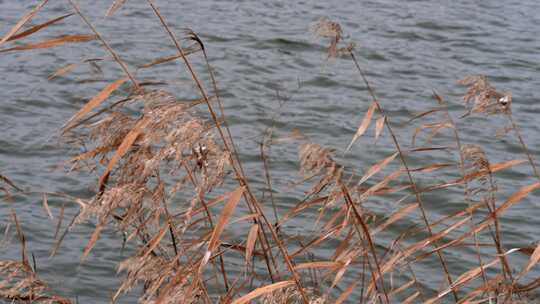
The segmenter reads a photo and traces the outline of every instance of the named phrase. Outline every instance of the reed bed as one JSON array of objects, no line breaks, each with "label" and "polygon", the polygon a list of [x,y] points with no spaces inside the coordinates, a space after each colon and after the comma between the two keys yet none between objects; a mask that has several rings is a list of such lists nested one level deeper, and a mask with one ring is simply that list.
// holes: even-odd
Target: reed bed
[{"label": "reed bed", "polygon": [[[66,143],[81,151],[67,160],[70,169],[95,176],[97,182],[93,198],[81,198],[59,193],[43,193],[43,211],[53,217],[46,198],[54,196],[77,207],[79,211],[62,230],[62,215],[54,226],[56,241],[50,255],[65,249],[62,244],[74,226],[89,222],[95,225],[81,256],[81,264],[90,256],[104,228],[112,227],[126,237],[121,241],[135,250],[118,265],[120,287],[109,301],[120,301],[125,293],[136,293],[140,303],[419,303],[524,303],[532,301],[540,280],[529,275],[540,259],[540,245],[524,245],[519,248],[507,248],[504,237],[504,213],[540,187],[540,179],[535,162],[513,117],[511,92],[498,91],[483,75],[463,78],[465,115],[458,120],[451,116],[446,99],[434,92],[433,107],[411,118],[407,125],[410,138],[398,138],[384,100],[379,99],[364,70],[365,60],[356,56],[356,44],[346,42],[340,24],[323,18],[311,29],[315,35],[328,42],[327,57],[350,62],[371,100],[347,149],[340,151],[322,146],[299,131],[285,137],[277,136],[273,126],[265,132],[260,145],[260,169],[265,179],[264,191],[260,192],[249,181],[250,172],[245,171],[226,117],[217,82],[206,53],[208,46],[190,29],[175,34],[152,0],[145,1],[176,50],[176,54],[142,64],[136,69],[148,69],[173,62],[182,62],[182,72],[187,72],[198,95],[197,99],[181,100],[173,92],[155,88],[160,79],[142,81],[103,37],[73,0],[67,2],[72,13],[32,26],[27,25],[49,1],[43,0],[15,24],[0,40],[0,53],[18,52],[97,40],[110,57],[88,59],[61,67],[49,77],[49,81],[66,76],[79,64],[95,65],[100,59],[115,62],[123,74],[87,100],[83,107],[59,128]],[[40,280],[17,217],[17,196],[31,194],[0,174],[0,188],[12,211],[8,218],[3,247],[12,236],[19,240],[21,259],[0,261],[0,299],[10,302],[71,303],[76,301],[54,293],[54,288]],[[498,115],[509,121],[500,134],[516,138],[523,151],[523,159],[491,163],[482,146],[462,140],[460,124],[472,115]],[[277,178],[269,168],[271,145],[290,143],[298,147],[301,179],[297,186],[306,190],[287,211],[277,208],[273,179]],[[355,164],[344,163],[341,156],[362,145],[376,144],[364,136],[370,127],[375,131],[374,141],[385,136],[391,140],[392,151],[367,168],[355,168]],[[527,165],[531,172],[528,183],[503,199],[498,192],[497,172]],[[431,214],[430,192],[460,192],[463,208],[442,217]],[[37,42],[27,42],[35,33],[48,30],[49,25],[61,23],[66,24],[79,17],[89,30],[86,34],[64,35]],[[464,247],[473,252],[475,267],[459,273],[451,268],[447,258]],[[316,228],[293,233],[286,230],[303,214],[316,214]],[[437,290],[432,290],[416,271],[421,263],[430,264],[431,276],[444,280]],[[394,208],[385,215],[372,209],[374,200],[387,202]],[[126,1],[115,0],[106,14],[110,19]],[[422,162],[422,154],[443,155],[440,162]],[[515,254],[527,257],[528,263],[513,263]],[[388,232],[390,226],[402,227],[399,236]],[[448,154],[454,161],[447,163]]]}]

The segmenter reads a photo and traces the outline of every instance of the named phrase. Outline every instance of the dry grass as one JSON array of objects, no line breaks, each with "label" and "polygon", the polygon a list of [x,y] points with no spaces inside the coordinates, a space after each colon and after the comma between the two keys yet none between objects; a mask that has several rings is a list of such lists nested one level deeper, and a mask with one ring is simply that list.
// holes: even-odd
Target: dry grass
[{"label": "dry grass", "polygon": [[[495,172],[525,163],[521,159],[492,164],[481,146],[462,143],[459,127],[452,118],[442,97],[434,93],[438,106],[414,117],[409,124],[414,147],[420,142],[424,145],[408,150],[396,135],[391,121],[354,54],[354,44],[344,45],[343,31],[340,24],[323,19],[313,27],[314,34],[329,41],[328,56],[350,60],[351,68],[357,70],[372,99],[346,151],[353,147],[371,125],[375,125],[376,137],[390,136],[394,150],[356,176],[351,165],[338,163],[335,151],[295,133],[291,138],[299,146],[299,161],[303,180],[298,183],[309,189],[290,210],[274,210],[275,223],[270,222],[258,194],[250,186],[228,127],[217,85],[208,62],[204,44],[194,32],[187,31],[177,38],[152,0],[146,1],[178,52],[174,57],[160,58],[139,68],[148,68],[176,60],[183,62],[199,92],[199,100],[179,100],[173,93],[154,89],[140,82],[74,3],[69,1],[73,10],[85,23],[92,35],[59,36],[50,40],[13,46],[8,44],[28,37],[54,23],[65,22],[66,15],[22,31],[27,23],[48,1],[43,1],[0,40],[1,52],[57,47],[63,44],[97,39],[125,74],[101,90],[64,124],[61,131],[67,143],[78,146],[81,152],[69,160],[71,169],[96,174],[96,192],[91,199],[72,198],[61,194],[44,194],[44,212],[51,214],[46,195],[55,195],[76,203],[80,209],[69,226],[59,237],[52,254],[62,249],[61,243],[73,226],[89,221],[96,224],[80,260],[90,255],[104,228],[109,225],[122,232],[136,251],[118,265],[120,285],[112,300],[137,289],[140,303],[287,303],[340,303],[345,302],[388,303],[448,303],[520,303],[540,285],[540,280],[526,276],[540,259],[540,246],[512,249],[504,246],[501,221],[506,210],[540,187],[536,166],[512,117],[510,93],[499,93],[484,76],[467,77],[461,83],[469,88],[463,97],[469,115],[505,115],[521,144],[534,175],[529,184],[517,190],[503,201],[499,199]],[[0,261],[0,298],[10,301],[56,303],[70,303],[70,300],[54,296],[29,265],[23,233],[14,211],[12,219],[21,243],[22,261]],[[428,193],[434,191],[450,191],[461,188],[466,207],[438,219],[428,213]],[[477,266],[458,274],[449,267],[447,253],[458,253],[464,246],[475,252]],[[318,212],[316,230],[308,229],[296,237],[287,236],[287,224],[301,214]],[[428,151],[435,155],[441,150],[452,155],[456,162],[427,163],[415,168],[410,165],[410,159]],[[436,292],[431,291],[414,271],[419,263],[431,263],[431,277],[439,277],[444,281]],[[271,133],[261,146],[261,169],[265,172],[267,191],[273,191],[266,154],[274,141]],[[0,175],[0,188],[8,198],[14,192],[25,193],[7,177]],[[369,209],[374,199],[388,201],[393,207],[384,217]],[[209,83],[204,83],[190,61],[194,55],[202,58]],[[441,134],[451,135],[451,142],[444,148],[428,146]],[[530,255],[527,265],[512,265],[508,256]],[[433,174],[445,182],[420,186],[417,181]],[[248,228],[242,241],[229,236],[235,231],[233,224]],[[69,72],[76,65],[66,65],[50,76],[50,81]],[[123,87],[128,93],[116,102],[110,102],[110,95]],[[130,5],[125,1],[114,1],[107,14],[110,18],[121,5]],[[386,230],[393,225],[405,227],[397,237]],[[232,260],[245,259],[245,267],[239,270]],[[246,214],[238,213],[239,205],[245,205]],[[399,161],[398,169],[386,170]]]}]

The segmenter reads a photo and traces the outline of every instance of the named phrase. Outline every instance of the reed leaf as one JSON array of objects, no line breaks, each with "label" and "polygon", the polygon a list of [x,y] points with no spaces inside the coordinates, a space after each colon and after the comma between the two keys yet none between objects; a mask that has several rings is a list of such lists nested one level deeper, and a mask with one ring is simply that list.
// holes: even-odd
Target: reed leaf
[{"label": "reed leaf", "polygon": [[43,0],[33,9],[28,13],[21,18],[10,30],[0,41],[0,45],[1,45],[7,41],[23,27],[28,21],[34,17],[37,13],[48,1],[49,0]]},{"label": "reed leaf", "polygon": [[393,223],[394,223],[411,212],[418,208],[418,203],[414,203],[416,204],[410,204],[400,209],[394,213],[384,222],[371,231],[373,236],[374,235],[379,232],[383,231],[386,228]]},{"label": "reed leaf", "polygon": [[385,116],[381,116],[376,120],[375,135],[375,141],[377,141],[380,136],[381,135],[384,128],[386,118]]},{"label": "reed leaf", "polygon": [[497,264],[500,260],[497,258],[488,263],[484,265],[473,268],[464,273],[456,279],[452,286],[441,292],[434,298],[428,300],[424,303],[433,303],[437,301],[452,291],[458,289],[459,287],[467,282],[472,280],[480,275],[484,270]]},{"label": "reed leaf", "polygon": [[66,122],[62,128],[64,134],[71,129],[77,121],[91,111],[108,97],[114,91],[120,87],[123,83],[127,81],[127,78],[123,78],[115,81],[109,84],[89,101],[75,114]]},{"label": "reed leaf", "polygon": [[54,219],[54,218],[50,209],[48,202],[48,197],[47,193],[45,193],[43,194],[43,198],[42,200],[43,206],[48,215],[51,220]]},{"label": "reed leaf", "polygon": [[390,162],[396,158],[399,154],[397,151],[396,153],[394,153],[388,157],[380,161],[368,169],[368,170],[360,180],[357,185],[361,185],[371,177],[387,166]]},{"label": "reed leaf", "polygon": [[421,292],[417,291],[415,292],[411,295],[405,299],[400,303],[404,304],[413,303],[414,300],[415,302],[415,299],[421,294],[419,293]]},{"label": "reed leaf", "polygon": [[296,283],[292,280],[287,280],[289,281],[283,281],[260,287],[237,299],[232,302],[232,304],[242,304],[247,303],[252,300],[262,295],[270,293],[276,290],[282,289],[289,286],[293,285]]},{"label": "reed leaf", "polygon": [[73,15],[73,13],[71,13],[53,19],[40,24],[34,26],[25,31],[15,35],[11,36],[7,41],[11,41],[23,38],[32,34],[44,28],[62,20]]},{"label": "reed leaf", "polygon": [[115,0],[112,4],[107,11],[105,16],[107,17],[111,17],[119,8],[127,2],[127,0]]},{"label": "reed leaf", "polygon": [[250,229],[247,240],[246,245],[246,249],[245,254],[246,264],[250,263],[255,246],[258,234],[259,229],[259,225],[258,224],[254,224]]},{"label": "reed leaf", "polygon": [[356,281],[354,281],[339,295],[335,302],[335,304],[340,304],[347,300],[347,299],[350,295],[355,289],[358,284],[358,282]]},{"label": "reed leaf", "polygon": [[503,212],[514,204],[527,196],[533,191],[539,188],[540,186],[540,182],[537,182],[530,185],[524,186],[517,191],[511,194],[507,199],[500,207],[496,209],[495,214],[499,214]]},{"label": "reed leaf", "polygon": [[326,269],[332,269],[330,270],[336,269],[341,266],[341,263],[333,261],[318,261],[316,262],[308,262],[299,264],[294,267],[295,270],[308,269],[317,269],[321,268]]},{"label": "reed leaf", "polygon": [[55,78],[59,77],[68,73],[74,69],[77,65],[78,64],[67,64],[49,75],[47,79],[49,80],[53,80]]},{"label": "reed leaf", "polygon": [[528,273],[540,260],[540,244],[538,244],[531,255],[531,256],[526,266],[519,275],[518,277],[522,277]]},{"label": "reed leaf", "polygon": [[238,187],[237,189],[229,194],[229,197],[222,210],[219,217],[217,222],[213,230],[209,241],[207,253],[205,255],[205,259],[201,265],[205,265],[209,258],[211,253],[216,249],[219,244],[219,239],[228,221],[241,198],[245,190],[245,187]]},{"label": "reed leaf", "polygon": [[102,174],[99,180],[99,184],[98,188],[102,191],[108,179],[110,173],[115,164],[121,159],[128,150],[134,143],[138,137],[142,132],[144,128],[149,121],[148,117],[140,119],[133,128],[126,136],[122,142],[109,162],[106,169]]},{"label": "reed leaf", "polygon": [[373,115],[376,108],[376,104],[375,103],[371,103],[359,126],[349,145],[344,152],[348,152],[356,140],[363,135],[369,126],[370,123]]},{"label": "reed leaf", "polygon": [[81,260],[82,261],[86,260],[87,257],[97,241],[101,232],[104,227],[104,225],[105,224],[101,223],[97,225],[93,232],[89,241],[84,249],[83,254]]},{"label": "reed leaf", "polygon": [[26,44],[6,49],[0,50],[0,53],[15,51],[28,50],[48,48],[59,46],[68,43],[81,43],[91,41],[96,39],[96,35],[64,35],[39,42]]}]

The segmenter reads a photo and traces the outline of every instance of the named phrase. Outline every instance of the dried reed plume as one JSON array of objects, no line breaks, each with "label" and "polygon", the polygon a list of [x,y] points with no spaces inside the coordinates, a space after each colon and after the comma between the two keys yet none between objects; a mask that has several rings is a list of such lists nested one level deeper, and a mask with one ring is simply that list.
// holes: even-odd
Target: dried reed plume
[{"label": "dried reed plume", "polygon": [[486,76],[480,75],[482,76],[469,76],[459,81],[460,84],[468,86],[468,90],[466,94],[463,98],[464,101],[468,107],[470,113],[482,113],[490,115],[502,113],[509,113],[511,108],[512,98],[510,93],[498,92],[487,80]]},{"label": "dried reed plume", "polygon": [[49,304],[68,304],[72,303],[70,300],[50,294],[50,290],[44,282],[39,279],[33,269],[27,264],[22,262],[5,260],[6,261],[0,261],[0,298],[7,301]]}]

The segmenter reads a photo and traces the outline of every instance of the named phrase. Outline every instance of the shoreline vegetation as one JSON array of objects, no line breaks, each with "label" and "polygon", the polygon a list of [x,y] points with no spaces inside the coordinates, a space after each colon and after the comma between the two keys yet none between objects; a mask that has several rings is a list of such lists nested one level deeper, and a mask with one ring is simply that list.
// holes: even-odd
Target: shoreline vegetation
[{"label": "shoreline vegetation", "polygon": [[[175,61],[182,63],[182,72],[187,72],[198,94],[195,100],[180,100],[171,92],[154,88],[159,79],[144,83],[103,37],[73,0],[68,1],[72,13],[32,26],[27,25],[49,1],[43,0],[15,24],[0,40],[0,53],[17,52],[97,41],[110,57],[86,59],[81,63],[93,65],[102,60],[114,61],[123,74],[92,97],[61,128],[60,133],[67,144],[78,148],[80,152],[67,161],[69,168],[96,177],[95,195],[88,199],[61,193],[41,193],[43,211],[53,220],[53,212],[61,214],[55,219],[55,245],[51,250],[51,256],[64,249],[62,243],[72,228],[83,223],[93,223],[94,228],[82,250],[81,264],[90,256],[104,228],[112,227],[124,236],[123,243],[134,250],[118,266],[119,288],[109,301],[115,302],[127,293],[136,293],[141,303],[366,303],[531,303],[540,284],[540,278],[531,278],[531,272],[540,259],[540,245],[524,245],[518,249],[505,246],[503,217],[504,213],[540,187],[540,174],[513,115],[511,93],[496,90],[485,76],[468,76],[458,82],[464,87],[463,105],[466,113],[458,119],[450,114],[445,98],[433,91],[433,107],[412,117],[405,127],[409,130],[410,138],[398,137],[384,101],[379,99],[364,70],[369,64],[355,54],[356,44],[345,42],[340,24],[324,18],[310,29],[319,38],[329,43],[327,50],[328,59],[348,61],[366,90],[370,101],[347,148],[340,152],[320,145],[300,132],[278,138],[273,127],[266,131],[260,144],[260,174],[266,182],[262,193],[248,181],[250,172],[245,171],[228,124],[216,79],[206,52],[210,47],[190,29],[174,34],[153,0],[145,0],[177,53],[140,65],[137,69],[148,69]],[[17,214],[17,197],[32,195],[0,172],[0,196],[11,212],[3,217],[5,232],[0,246],[20,246],[21,260],[0,260],[0,300],[18,303],[77,303],[72,298],[55,293],[55,288],[42,281]],[[511,137],[521,146],[523,158],[491,163],[483,147],[462,141],[460,125],[469,116],[497,116],[507,121],[497,135]],[[308,189],[287,211],[278,209],[270,163],[271,145],[290,143],[298,146],[301,183]],[[370,127],[374,130],[374,141],[387,136],[394,150],[365,169],[338,160],[361,141],[363,145],[374,144],[365,135]],[[510,170],[515,166],[529,166],[530,173],[524,186],[504,198],[498,195],[497,171]],[[435,191],[460,192],[463,208],[439,218],[430,213],[428,193]],[[54,24],[68,24],[74,18],[80,18],[89,31],[85,34],[63,35],[36,42],[27,42],[28,38]],[[473,254],[476,266],[457,274],[449,265],[448,256],[459,253],[465,246]],[[440,277],[444,282],[437,291],[430,290],[414,269],[421,263],[431,263],[431,277]],[[316,230],[299,227],[292,233],[287,232],[288,223],[305,213],[317,214]],[[64,208],[53,211],[47,200],[53,196],[77,207],[79,211],[72,219],[64,218]],[[370,200],[389,200],[395,208],[385,215],[370,210]],[[411,158],[422,160],[422,153],[451,155],[453,162],[410,162]],[[73,63],[60,68],[48,77],[50,81],[67,76],[78,64]],[[115,0],[105,16],[110,19],[126,1]],[[388,226],[401,226],[399,235],[388,234]],[[230,232],[240,228],[244,238],[230,238]],[[515,263],[514,255],[522,255],[527,263]],[[317,250],[330,242],[332,250]],[[426,185],[423,178],[436,183]],[[243,266],[232,261],[244,260]]]}]

